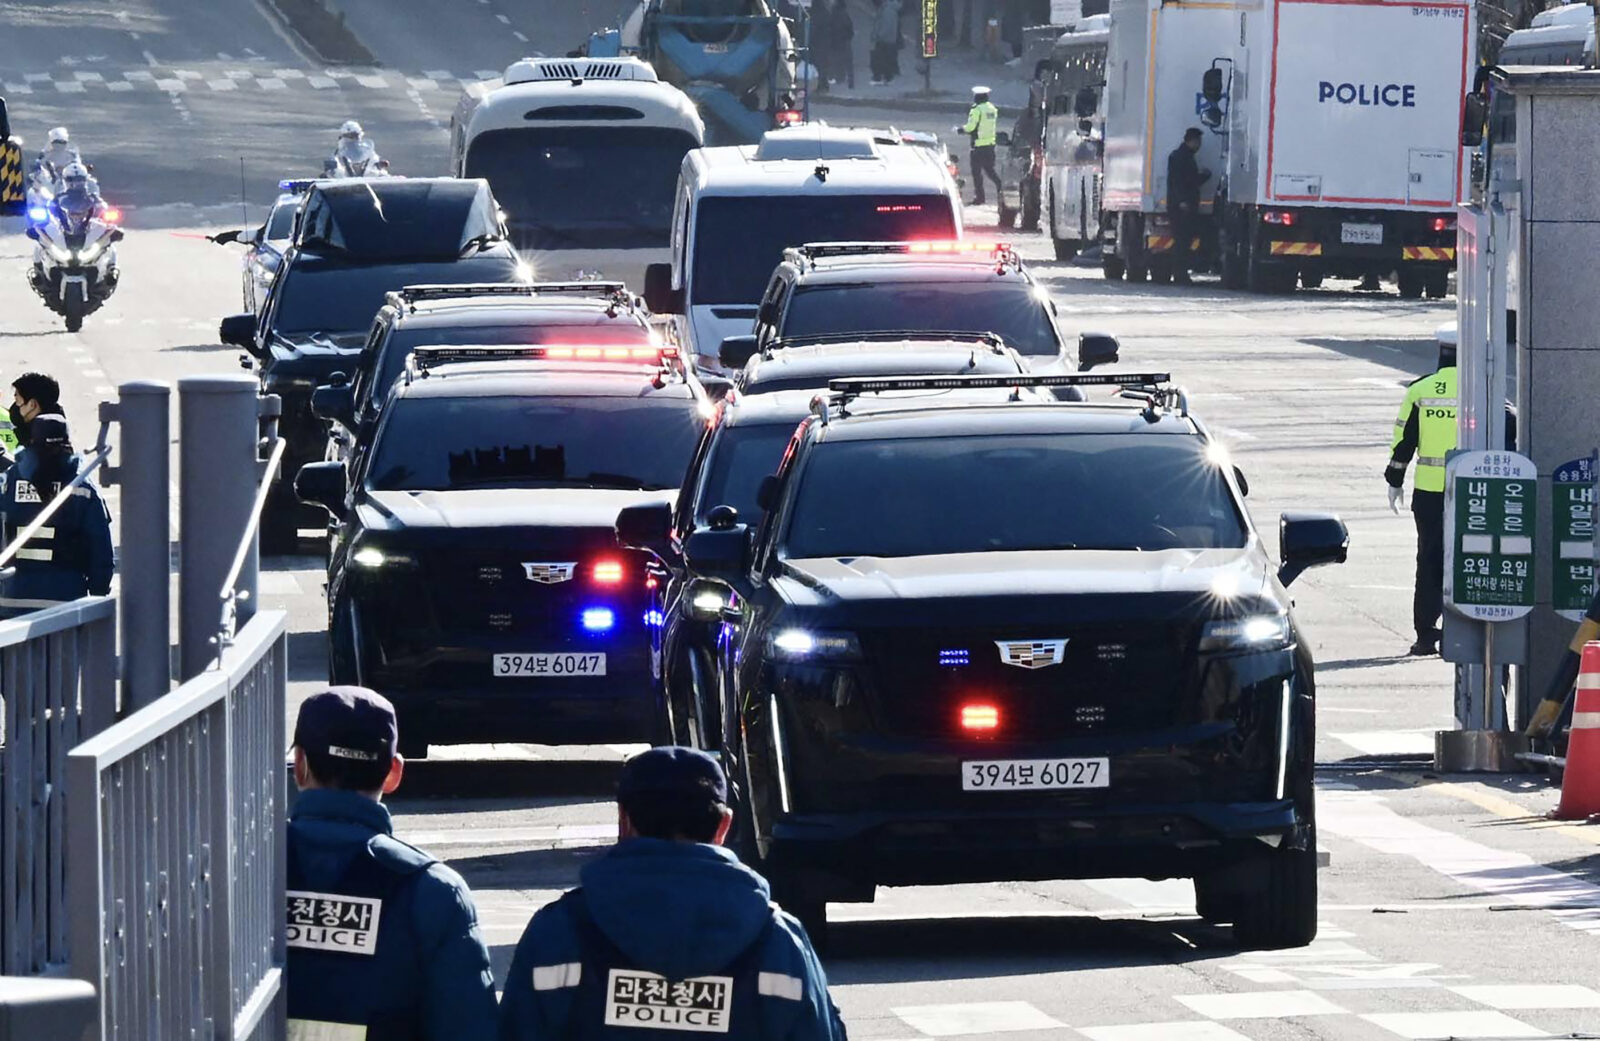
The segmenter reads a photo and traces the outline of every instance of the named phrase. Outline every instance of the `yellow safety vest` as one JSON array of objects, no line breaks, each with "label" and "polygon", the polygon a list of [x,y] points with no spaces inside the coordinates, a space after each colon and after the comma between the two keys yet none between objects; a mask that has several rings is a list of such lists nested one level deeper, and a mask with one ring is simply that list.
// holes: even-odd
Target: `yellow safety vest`
[{"label": "yellow safety vest", "polygon": [[973,135],[973,147],[988,147],[996,145],[998,119],[999,115],[997,107],[990,101],[972,105],[964,131],[967,135]]},{"label": "yellow safety vest", "polygon": [[1442,493],[1445,489],[1445,456],[1457,446],[1457,368],[1449,365],[1417,380],[1409,386],[1394,427],[1389,468],[1394,483],[1398,482],[1414,452],[1416,457],[1415,490]]}]

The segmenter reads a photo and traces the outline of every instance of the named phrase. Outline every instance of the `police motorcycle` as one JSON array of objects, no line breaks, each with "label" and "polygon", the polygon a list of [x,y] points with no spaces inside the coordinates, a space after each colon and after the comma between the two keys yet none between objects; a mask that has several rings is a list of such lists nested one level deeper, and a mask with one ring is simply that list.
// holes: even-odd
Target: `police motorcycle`
[{"label": "police motorcycle", "polygon": [[33,265],[28,274],[30,285],[50,310],[64,317],[67,332],[79,332],[85,316],[99,309],[114,292],[120,279],[115,244],[123,239],[120,210],[105,204],[89,189],[85,172],[78,189],[70,187],[56,194],[46,206],[28,206],[26,235],[35,242]]},{"label": "police motorcycle", "polygon": [[365,138],[360,124],[348,120],[341,128],[340,139],[332,155],[323,161],[323,177],[335,179],[389,176],[389,162],[379,156],[371,142]]}]

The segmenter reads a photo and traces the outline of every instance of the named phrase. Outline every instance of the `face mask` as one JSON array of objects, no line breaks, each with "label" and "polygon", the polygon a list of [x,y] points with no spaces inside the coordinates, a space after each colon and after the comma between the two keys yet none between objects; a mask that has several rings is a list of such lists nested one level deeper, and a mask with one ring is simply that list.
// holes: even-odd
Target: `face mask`
[{"label": "face mask", "polygon": [[21,407],[13,403],[8,410],[8,417],[12,426],[13,432],[19,443],[26,444],[27,440],[26,436],[27,420],[23,418]]}]

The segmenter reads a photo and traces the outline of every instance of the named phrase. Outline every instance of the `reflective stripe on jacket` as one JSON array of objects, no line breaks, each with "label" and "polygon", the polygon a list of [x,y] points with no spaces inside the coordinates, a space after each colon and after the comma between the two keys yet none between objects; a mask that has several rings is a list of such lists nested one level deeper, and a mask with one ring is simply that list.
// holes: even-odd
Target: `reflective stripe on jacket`
[{"label": "reflective stripe on jacket", "polygon": [[1391,486],[1402,487],[1407,465],[1415,455],[1416,465],[1414,485],[1416,491],[1443,493],[1445,486],[1445,462],[1447,454],[1457,446],[1457,368],[1448,366],[1414,381],[1408,388],[1395,423],[1390,459],[1385,476]]}]

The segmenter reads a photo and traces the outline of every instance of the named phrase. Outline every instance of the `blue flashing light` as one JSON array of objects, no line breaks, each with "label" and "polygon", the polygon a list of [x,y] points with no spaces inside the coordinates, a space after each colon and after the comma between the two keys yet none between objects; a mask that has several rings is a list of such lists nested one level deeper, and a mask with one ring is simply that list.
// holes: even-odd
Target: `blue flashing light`
[{"label": "blue flashing light", "polygon": [[941,649],[938,654],[938,664],[942,667],[962,667],[970,665],[970,650],[963,648]]},{"label": "blue flashing light", "polygon": [[583,610],[581,616],[581,623],[584,629],[590,632],[607,632],[615,627],[616,619],[614,611],[607,607],[591,607]]},{"label": "blue flashing light", "polygon": [[28,219],[35,223],[44,223],[48,221],[50,215],[48,209],[43,207],[33,207],[28,209],[27,214]]},{"label": "blue flashing light", "polygon": [[653,628],[660,628],[664,623],[664,613],[657,609],[651,609],[646,611],[643,617],[644,624],[648,627]]}]

